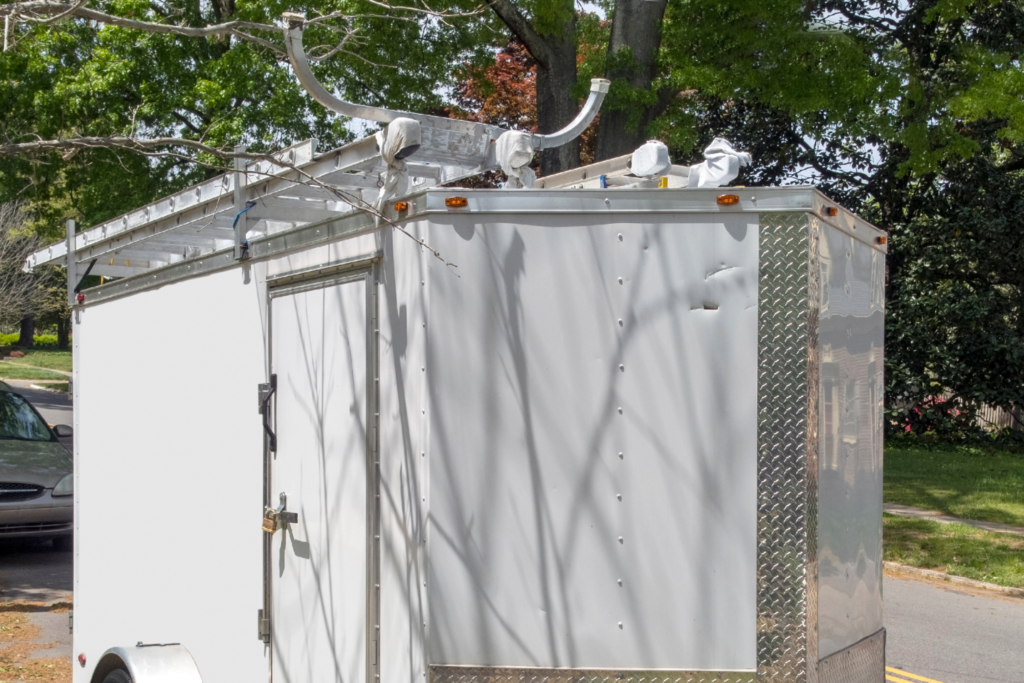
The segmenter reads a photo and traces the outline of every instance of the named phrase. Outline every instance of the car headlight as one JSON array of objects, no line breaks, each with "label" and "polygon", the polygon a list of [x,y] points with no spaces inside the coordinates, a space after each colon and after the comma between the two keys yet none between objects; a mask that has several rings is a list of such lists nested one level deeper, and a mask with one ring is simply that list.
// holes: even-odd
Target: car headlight
[{"label": "car headlight", "polygon": [[74,477],[73,473],[69,473],[62,478],[56,485],[53,490],[52,495],[56,497],[63,496],[69,496],[73,495],[74,489]]}]

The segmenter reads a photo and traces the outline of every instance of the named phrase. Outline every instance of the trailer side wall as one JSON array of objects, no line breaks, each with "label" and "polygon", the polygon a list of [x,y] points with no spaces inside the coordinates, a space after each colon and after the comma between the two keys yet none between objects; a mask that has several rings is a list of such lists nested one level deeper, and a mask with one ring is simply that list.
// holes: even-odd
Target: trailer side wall
[{"label": "trailer side wall", "polygon": [[750,670],[756,667],[755,637],[758,223],[757,214],[637,216],[551,213],[503,221],[470,216],[435,215],[426,241],[458,268],[428,258],[429,336],[426,373],[430,418],[428,625],[430,664],[621,669]]}]

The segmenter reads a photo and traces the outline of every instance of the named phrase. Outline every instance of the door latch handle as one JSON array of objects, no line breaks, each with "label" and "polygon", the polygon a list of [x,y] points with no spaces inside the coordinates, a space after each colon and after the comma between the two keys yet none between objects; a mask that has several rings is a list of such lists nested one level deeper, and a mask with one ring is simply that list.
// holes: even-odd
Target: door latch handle
[{"label": "door latch handle", "polygon": [[270,452],[276,452],[277,440],[276,434],[270,426],[270,409],[269,409],[271,398],[275,395],[277,387],[277,378],[276,374],[271,374],[269,383],[259,384],[260,404],[260,412],[262,416],[262,424],[264,431],[268,438],[268,445]]},{"label": "door latch handle", "polygon": [[262,528],[266,532],[272,534],[290,524],[298,523],[298,512],[290,512],[286,510],[287,500],[286,494],[283,491],[280,495],[280,503],[277,509],[266,507]]}]

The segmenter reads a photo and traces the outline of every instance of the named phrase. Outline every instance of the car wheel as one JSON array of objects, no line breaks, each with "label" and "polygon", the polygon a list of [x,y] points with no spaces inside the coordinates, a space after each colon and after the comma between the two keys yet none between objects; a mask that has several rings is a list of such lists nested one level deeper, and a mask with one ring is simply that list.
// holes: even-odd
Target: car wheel
[{"label": "car wheel", "polygon": [[54,550],[64,552],[72,550],[73,546],[73,536],[68,535],[68,536],[53,537],[52,542]]},{"label": "car wheel", "polygon": [[108,673],[103,680],[103,683],[132,683],[132,679],[130,675],[126,670],[121,669],[117,669]]}]

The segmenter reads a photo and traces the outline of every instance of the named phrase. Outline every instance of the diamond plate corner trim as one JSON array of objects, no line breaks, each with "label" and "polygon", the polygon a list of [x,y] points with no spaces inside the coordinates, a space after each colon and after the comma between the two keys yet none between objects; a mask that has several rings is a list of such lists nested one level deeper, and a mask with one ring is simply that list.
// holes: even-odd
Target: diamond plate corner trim
[{"label": "diamond plate corner trim", "polygon": [[884,628],[872,635],[867,637],[845,649],[831,655],[820,662],[818,667],[819,683],[885,683],[885,647],[886,633]]},{"label": "diamond plate corner trim", "polygon": [[514,667],[442,666],[430,666],[429,683],[755,683],[756,675],[754,671],[698,671],[578,669]]},{"label": "diamond plate corner trim", "polygon": [[811,274],[812,231],[807,213],[761,214],[759,238],[758,347],[758,430],[757,681],[815,683],[816,666],[808,666],[808,652],[813,652],[813,662],[817,661],[815,568],[812,562],[813,538],[808,532],[816,517],[815,480],[810,480],[811,465],[815,463],[816,449],[808,448],[817,438],[816,422],[809,422],[809,399],[818,392],[809,390],[813,377],[810,337],[815,308],[810,300],[820,286]]}]

